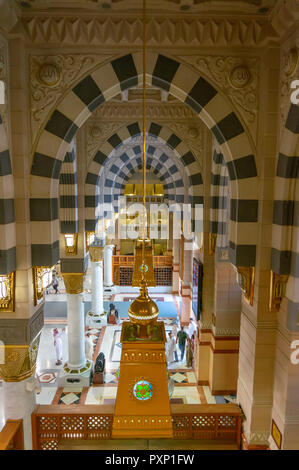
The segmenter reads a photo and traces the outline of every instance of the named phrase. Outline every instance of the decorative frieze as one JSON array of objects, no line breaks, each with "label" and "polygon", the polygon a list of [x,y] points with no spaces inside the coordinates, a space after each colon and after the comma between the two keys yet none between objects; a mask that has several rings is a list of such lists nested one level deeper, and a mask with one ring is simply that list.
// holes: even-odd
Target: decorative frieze
[{"label": "decorative frieze", "polygon": [[[222,17],[207,17],[199,16],[185,18],[179,17],[151,17],[147,22],[147,46],[169,47],[169,44],[176,47],[201,47],[205,46],[232,47],[239,46],[262,47],[279,37],[270,26],[266,18]],[[40,16],[36,14],[32,17],[25,15],[20,20],[20,28],[27,42],[34,44],[60,45],[65,46],[71,45],[102,46],[128,46],[132,48],[142,46],[142,18],[135,17],[123,18],[115,16],[105,17],[98,15],[73,18],[72,16]]]},{"label": "decorative frieze", "polygon": [[133,350],[135,351],[128,351],[123,354],[122,359],[125,362],[149,362],[153,363],[158,362],[165,362],[165,356],[166,355],[161,352],[143,351]]}]

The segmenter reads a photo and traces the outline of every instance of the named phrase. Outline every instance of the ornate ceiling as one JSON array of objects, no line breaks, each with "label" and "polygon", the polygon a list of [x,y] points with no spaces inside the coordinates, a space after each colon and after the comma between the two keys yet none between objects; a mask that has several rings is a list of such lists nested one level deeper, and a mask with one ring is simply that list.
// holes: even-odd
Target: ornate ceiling
[{"label": "ornate ceiling", "polygon": [[[195,13],[226,13],[228,12],[238,14],[268,14],[271,10],[276,2],[276,0],[150,0],[148,3],[148,9],[151,13],[158,12],[178,12],[182,15],[182,12],[194,14]],[[110,13],[124,11],[129,12],[130,10],[136,12],[142,4],[140,0],[14,0],[20,7],[23,11],[32,9],[37,10],[52,9],[58,10],[66,8],[93,10]]]}]

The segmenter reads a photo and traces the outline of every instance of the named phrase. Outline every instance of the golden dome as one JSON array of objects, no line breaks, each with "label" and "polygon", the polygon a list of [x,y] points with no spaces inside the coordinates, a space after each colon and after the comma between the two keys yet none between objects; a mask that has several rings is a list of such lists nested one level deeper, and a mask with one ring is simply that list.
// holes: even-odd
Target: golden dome
[{"label": "golden dome", "polygon": [[141,279],[140,286],[140,292],[138,297],[133,301],[128,310],[128,314],[131,322],[137,324],[145,326],[156,322],[159,314],[158,308],[155,302],[149,297],[145,281]]}]

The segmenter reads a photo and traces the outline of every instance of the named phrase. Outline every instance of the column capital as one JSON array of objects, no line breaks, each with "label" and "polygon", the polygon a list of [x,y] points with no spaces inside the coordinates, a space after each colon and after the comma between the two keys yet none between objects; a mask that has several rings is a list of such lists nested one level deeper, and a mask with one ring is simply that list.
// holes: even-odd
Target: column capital
[{"label": "column capital", "polygon": [[105,248],[107,249],[106,252],[109,248],[109,250],[113,251],[115,245],[111,244],[107,244],[109,245],[105,245]]},{"label": "column capital", "polygon": [[98,262],[104,259],[103,258],[104,247],[92,246],[92,244],[89,248],[90,257],[92,262]]},{"label": "column capital", "polygon": [[8,345],[0,344],[0,375],[5,382],[19,382],[29,378],[35,373],[36,363],[40,338],[40,334],[28,345]]},{"label": "column capital", "polygon": [[62,273],[67,294],[78,294],[83,292],[83,283],[84,273]]}]

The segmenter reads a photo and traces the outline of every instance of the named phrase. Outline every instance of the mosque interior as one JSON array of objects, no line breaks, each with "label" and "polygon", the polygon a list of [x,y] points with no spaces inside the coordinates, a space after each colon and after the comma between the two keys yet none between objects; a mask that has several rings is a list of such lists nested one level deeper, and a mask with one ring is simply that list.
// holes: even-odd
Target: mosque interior
[{"label": "mosque interior", "polygon": [[299,78],[299,0],[0,0],[0,450],[119,449],[299,450]]}]

